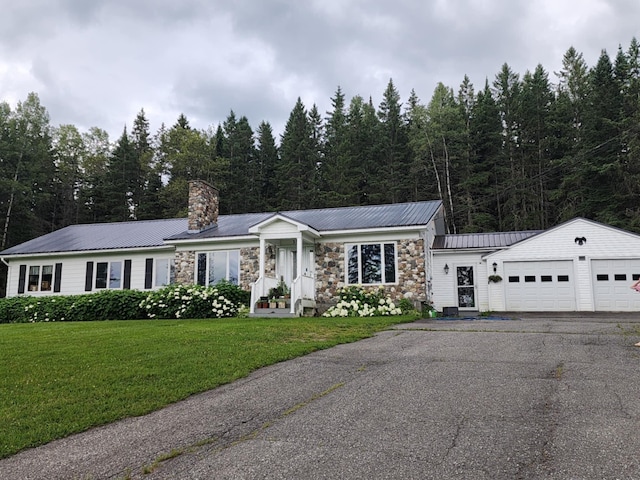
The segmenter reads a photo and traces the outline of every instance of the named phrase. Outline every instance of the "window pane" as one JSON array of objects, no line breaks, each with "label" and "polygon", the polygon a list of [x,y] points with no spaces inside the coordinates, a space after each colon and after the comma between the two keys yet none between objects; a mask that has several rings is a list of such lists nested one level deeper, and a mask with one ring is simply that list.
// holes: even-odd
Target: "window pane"
[{"label": "window pane", "polygon": [[31,291],[37,291],[38,289],[39,281],[39,277],[40,267],[38,266],[31,266],[29,269],[29,277],[28,290]]},{"label": "window pane", "polygon": [[347,252],[348,266],[348,284],[359,284],[359,278],[358,274],[359,270],[358,253],[358,248],[355,244],[349,248]]},{"label": "window pane", "polygon": [[607,275],[609,274],[597,274],[596,278],[598,282],[599,281],[608,281],[609,276]]},{"label": "window pane", "polygon": [[156,259],[155,282],[155,286],[164,286],[168,284],[168,269],[169,259]]},{"label": "window pane", "polygon": [[104,262],[100,262],[96,264],[96,278],[95,289],[102,289],[107,287],[107,283],[108,263]]},{"label": "window pane", "polygon": [[109,288],[121,288],[121,272],[122,262],[111,262],[110,268],[109,281]]},{"label": "window pane", "polygon": [[535,276],[525,276],[524,280],[528,283],[535,282]]},{"label": "window pane", "polygon": [[568,282],[569,280],[569,276],[567,275],[558,275],[558,282]]},{"label": "window pane", "polygon": [[362,283],[365,284],[382,283],[381,244],[371,244],[369,245],[361,245],[361,261]]},{"label": "window pane", "polygon": [[509,282],[512,283],[518,283],[520,281],[519,276],[509,276],[508,279]]},{"label": "window pane", "polygon": [[394,283],[396,280],[395,263],[395,244],[384,244],[385,266],[385,283]]},{"label": "window pane", "polygon": [[52,287],[53,271],[53,265],[47,266],[42,266],[42,274],[40,290],[43,291],[50,291]]},{"label": "window pane", "polygon": [[618,281],[626,281],[627,279],[627,278],[626,274],[615,274],[614,277],[615,280]]},{"label": "window pane", "polygon": [[239,260],[240,252],[236,250],[229,252],[228,271],[228,275],[227,280],[235,285],[239,285]]},{"label": "window pane", "polygon": [[542,275],[541,278],[541,282],[552,282],[552,276],[550,275]]},{"label": "window pane", "polygon": [[473,267],[457,267],[457,285],[462,286],[470,286],[474,285],[473,271]]},{"label": "window pane", "polygon": [[475,307],[474,294],[474,287],[459,287],[458,290],[458,303],[459,307]]},{"label": "window pane", "polygon": [[208,285],[214,285],[220,281],[226,279],[227,261],[227,252],[211,252],[209,260],[209,274]]},{"label": "window pane", "polygon": [[197,261],[197,284],[204,286],[206,283],[206,277],[207,273],[206,269],[207,259],[207,255],[203,253],[199,253]]}]

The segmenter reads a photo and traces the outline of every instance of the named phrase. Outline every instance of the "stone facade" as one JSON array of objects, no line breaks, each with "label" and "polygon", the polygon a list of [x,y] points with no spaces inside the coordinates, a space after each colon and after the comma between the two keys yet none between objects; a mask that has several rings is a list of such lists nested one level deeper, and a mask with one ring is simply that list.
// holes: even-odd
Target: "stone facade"
[{"label": "stone facade", "polygon": [[196,257],[194,251],[175,252],[175,281],[179,284],[193,284],[195,276],[195,267]]},{"label": "stone facade", "polygon": [[[397,284],[385,286],[385,293],[396,301],[406,297],[419,307],[419,302],[426,300],[426,281],[425,248],[423,238],[397,241]],[[316,300],[320,312],[336,302],[337,291],[345,285],[345,252],[344,243],[317,243],[315,248],[316,266]],[[247,247],[240,249],[240,287],[249,291],[253,283],[259,278],[259,247]],[[175,273],[176,283],[189,284],[193,283],[195,277],[196,255],[194,251],[176,252],[175,259]],[[265,277],[275,277],[275,248],[268,246],[265,261]],[[378,288],[375,284],[372,288]]]},{"label": "stone facade", "polygon": [[259,273],[259,247],[249,247],[240,249],[240,285],[243,290],[251,291],[251,285],[258,279]]},{"label": "stone facade", "polygon": [[188,229],[189,232],[199,232],[217,223],[219,211],[219,191],[214,187],[204,181],[199,180],[189,181]]},{"label": "stone facade", "polygon": [[[259,247],[240,248],[240,287],[245,290],[250,291],[253,283],[258,279],[259,273]],[[184,251],[182,252],[176,252],[174,260],[175,262],[175,282],[181,284],[191,284],[194,282],[196,267],[196,255],[195,251]],[[266,276],[275,277],[275,249],[267,249],[267,257],[265,260],[265,272]]]},{"label": "stone facade", "polygon": [[[423,238],[397,241],[397,285],[385,285],[385,293],[395,301],[405,298],[412,300],[416,305],[420,302],[426,300],[425,248]],[[345,285],[345,249],[343,243],[322,243],[316,245],[317,278],[316,283],[316,300],[321,311],[336,301],[337,290]],[[371,288],[378,288],[376,285]]]}]

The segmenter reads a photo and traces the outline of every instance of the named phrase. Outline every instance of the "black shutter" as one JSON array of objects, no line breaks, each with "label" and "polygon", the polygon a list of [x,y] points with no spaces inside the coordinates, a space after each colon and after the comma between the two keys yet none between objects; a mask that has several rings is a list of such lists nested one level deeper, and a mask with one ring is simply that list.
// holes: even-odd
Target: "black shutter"
[{"label": "black shutter", "polygon": [[123,289],[130,289],[131,287],[131,260],[125,260],[124,263],[124,274]]},{"label": "black shutter", "polygon": [[152,288],[153,266],[153,260],[152,258],[148,258],[145,262],[145,283],[144,288],[146,289],[150,289]]},{"label": "black shutter", "polygon": [[18,292],[18,294],[22,294],[25,292],[26,270],[27,266],[25,265],[20,265],[19,270]]},{"label": "black shutter", "polygon": [[86,291],[90,291],[92,290],[93,280],[93,266],[94,262],[90,261],[88,261],[86,267],[85,292]]},{"label": "black shutter", "polygon": [[60,292],[61,290],[61,279],[62,267],[62,263],[56,263],[55,265],[54,278],[54,284],[53,288],[54,292]]}]

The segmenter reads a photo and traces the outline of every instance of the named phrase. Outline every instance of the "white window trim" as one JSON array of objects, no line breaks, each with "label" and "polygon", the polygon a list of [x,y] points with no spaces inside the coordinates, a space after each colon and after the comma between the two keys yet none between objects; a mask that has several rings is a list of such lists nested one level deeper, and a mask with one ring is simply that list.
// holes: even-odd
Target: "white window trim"
[{"label": "white window trim", "polygon": [[[398,246],[397,241],[381,241],[379,242],[371,242],[345,243],[344,266],[344,279],[345,285],[397,285],[399,277],[398,262]],[[381,273],[382,281],[377,283],[362,283],[361,252],[361,247],[364,245],[380,245],[382,257],[381,260],[382,264]],[[395,276],[395,280],[392,282],[387,282],[386,277],[384,251],[384,246],[391,243],[394,247],[394,257],[393,261]],[[358,254],[358,282],[354,283],[349,283],[349,259],[348,255],[350,248],[356,246]]]},{"label": "white window trim", "polygon": [[[124,283],[124,269],[125,261],[123,258],[122,260],[96,261],[94,266],[95,270],[93,277],[93,290],[122,290]],[[98,275],[98,264],[104,264],[107,263],[107,268],[106,287],[97,287]],[[113,263],[120,263],[119,282],[119,287],[111,287],[111,271]]]},{"label": "white window trim", "polygon": [[[53,292],[53,286],[55,274],[55,264],[37,264],[35,265],[27,265],[26,270],[25,288],[25,292]],[[42,285],[44,272],[45,267],[51,267],[51,278],[48,289],[42,289]],[[32,289],[30,283],[30,279],[32,275],[30,270],[35,267],[39,268],[38,269],[38,279],[34,289]]]}]

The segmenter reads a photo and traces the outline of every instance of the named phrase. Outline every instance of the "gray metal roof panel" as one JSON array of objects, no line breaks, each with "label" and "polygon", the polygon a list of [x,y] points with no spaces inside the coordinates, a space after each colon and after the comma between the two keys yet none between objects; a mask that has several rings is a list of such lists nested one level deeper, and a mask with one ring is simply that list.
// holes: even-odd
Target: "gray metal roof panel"
[{"label": "gray metal roof panel", "polygon": [[534,231],[525,231],[503,232],[465,234],[453,234],[436,236],[433,243],[433,250],[452,249],[492,248],[507,247],[538,234],[543,230],[536,230]]},{"label": "gray metal roof panel", "polygon": [[185,231],[167,238],[168,241],[175,240],[218,238],[247,235],[249,228],[266,220],[278,213],[297,222],[307,225],[320,232],[408,226],[419,226],[428,224],[441,205],[441,201],[416,202],[393,204],[302,210],[219,216],[217,226],[198,233],[189,233]]},{"label": "gray metal roof panel", "polygon": [[1,252],[0,255],[11,255],[98,250],[155,247],[164,246],[164,238],[187,229],[187,219],[166,219],[159,220],[72,225],[12,247]]},{"label": "gray metal roof panel", "polygon": [[[86,224],[69,226],[2,251],[0,255],[10,255],[136,248],[163,246],[166,241],[191,239],[224,238],[249,235],[249,228],[266,220],[277,213],[274,212],[232,215],[220,215],[216,226],[197,233],[188,233],[187,218],[175,219],[110,223]],[[426,225],[436,213],[441,205],[440,201],[420,202],[367,206],[285,211],[279,213],[295,221],[308,225],[318,231],[322,232],[405,226],[417,226]]]}]

